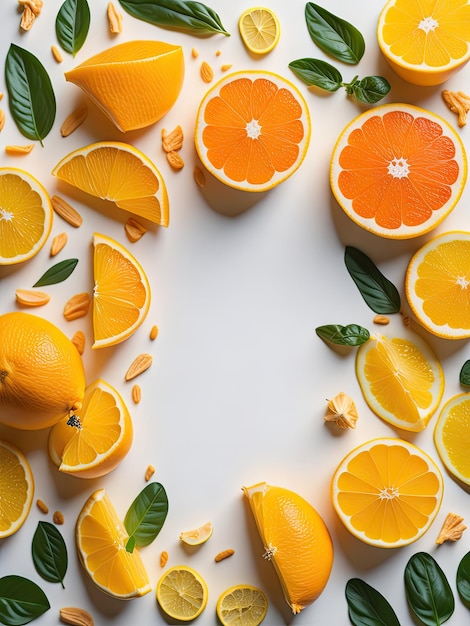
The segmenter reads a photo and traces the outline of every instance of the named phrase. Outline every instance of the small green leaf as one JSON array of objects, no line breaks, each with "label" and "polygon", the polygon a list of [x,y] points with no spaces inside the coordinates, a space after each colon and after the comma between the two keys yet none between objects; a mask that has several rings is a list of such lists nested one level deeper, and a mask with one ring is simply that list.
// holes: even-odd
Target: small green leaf
[{"label": "small green leaf", "polygon": [[348,607],[348,611],[351,622],[355,626],[400,626],[398,619],[392,607],[382,594],[365,582],[357,578],[353,578],[347,582],[345,591]]},{"label": "small green leaf", "polygon": [[32,581],[23,577],[14,575],[9,575],[4,577],[0,578],[0,623],[6,626],[22,626],[37,618],[47,611],[50,607],[49,601],[39,586]]},{"label": "small green leaf", "polygon": [[468,552],[461,560],[458,566],[456,578],[456,584],[459,595],[465,605],[470,609],[470,552]]},{"label": "small green leaf", "polygon": [[406,596],[410,607],[415,615],[427,626],[439,626],[449,619],[454,612],[455,604],[453,592],[443,571],[432,556],[423,552],[412,555],[405,568],[405,584]]},{"label": "small green leaf", "polygon": [[162,528],[168,512],[168,500],[166,492],[163,486],[160,483],[154,482],[147,485],[134,500],[126,514],[124,521],[124,525],[129,535],[128,543],[126,549],[131,552],[135,546],[142,547],[151,543],[156,537]]},{"label": "small green leaf", "polygon": [[463,365],[460,371],[459,377],[460,383],[461,385],[466,386],[470,386],[470,360],[467,360]]},{"label": "small green leaf", "polygon": [[347,246],[345,250],[345,263],[348,270],[366,303],[375,313],[384,314],[390,314],[400,312],[401,302],[399,293],[395,286],[381,273],[369,257],[359,250],[353,247]]},{"label": "small green leaf", "polygon": [[353,25],[329,12],[325,9],[311,2],[307,2],[305,9],[305,17],[309,34],[314,42],[323,50],[336,59],[349,64],[357,64],[362,57],[365,51],[365,42],[363,36]]},{"label": "small green leaf", "polygon": [[47,270],[33,286],[34,287],[40,287],[55,284],[62,282],[70,276],[78,263],[78,259],[66,259],[56,264]]},{"label": "small green leaf", "polygon": [[299,78],[309,86],[315,86],[330,92],[336,91],[342,84],[342,77],[340,73],[335,67],[324,61],[318,59],[308,58],[305,58],[292,61],[288,66],[294,73]]},{"label": "small green leaf", "polygon": [[354,347],[363,344],[370,338],[370,334],[368,330],[356,324],[350,324],[345,326],[339,325],[326,325],[320,326],[315,329],[316,334],[322,339],[334,344]]},{"label": "small green leaf", "polygon": [[52,523],[40,521],[33,536],[32,547],[32,556],[35,567],[39,575],[46,580],[50,582],[60,582],[64,589],[63,583],[67,569],[68,562],[68,558],[66,546],[62,536],[56,527]]},{"label": "small green leaf", "polygon": [[64,50],[74,56],[82,47],[87,37],[90,24],[90,10],[87,0],[65,0],[61,6],[57,15],[55,25],[56,33],[59,43]]},{"label": "small green leaf", "polygon": [[369,76],[355,82],[352,86],[352,91],[356,99],[360,102],[368,104],[372,104],[376,103],[385,97],[390,91],[391,87],[388,81],[384,78],[380,76]]}]

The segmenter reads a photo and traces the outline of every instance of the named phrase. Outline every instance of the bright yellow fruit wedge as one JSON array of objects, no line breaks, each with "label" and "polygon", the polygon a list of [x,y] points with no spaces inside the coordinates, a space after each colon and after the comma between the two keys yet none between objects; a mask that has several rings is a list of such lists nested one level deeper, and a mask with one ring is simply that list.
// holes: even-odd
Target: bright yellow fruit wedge
[{"label": "bright yellow fruit wedge", "polygon": [[34,492],[34,478],[29,464],[23,453],[14,445],[5,441],[0,441],[0,539],[10,536],[18,530],[25,522],[30,511]]},{"label": "bright yellow fruit wedge", "polygon": [[157,584],[156,595],[158,603],[162,609],[169,617],[183,622],[190,621],[198,617],[206,607],[208,599],[208,590],[206,582],[198,572],[188,566],[180,565],[169,569],[162,575]]},{"label": "bright yellow fruit wedge", "polygon": [[254,7],[243,12],[239,19],[239,31],[242,39],[249,51],[255,54],[265,54],[271,51],[277,45],[280,35],[280,24],[276,15],[271,9],[263,7]]},{"label": "bright yellow fruit wedge", "polygon": [[470,485],[470,393],[464,393],[453,397],[446,402],[441,411],[434,430],[434,443],[441,459],[446,468],[453,476],[466,485]]},{"label": "bright yellow fruit wedge", "polygon": [[216,607],[217,616],[222,626],[259,626],[264,619],[266,615],[268,607],[268,602],[266,597],[262,590],[251,585],[235,585],[226,590],[219,596]]},{"label": "bright yellow fruit wedge", "polygon": [[212,535],[213,531],[213,527],[211,522],[207,522],[207,523],[195,529],[181,532],[178,538],[185,544],[194,546],[199,545],[206,542]]}]

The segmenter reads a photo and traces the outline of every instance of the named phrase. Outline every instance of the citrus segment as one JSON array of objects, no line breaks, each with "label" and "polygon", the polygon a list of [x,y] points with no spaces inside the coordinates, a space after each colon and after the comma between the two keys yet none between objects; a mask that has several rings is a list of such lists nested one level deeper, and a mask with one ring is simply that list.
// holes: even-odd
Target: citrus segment
[{"label": "citrus segment", "polygon": [[259,626],[264,619],[266,615],[268,607],[268,602],[266,597],[262,590],[251,585],[236,585],[226,590],[219,596],[216,607],[217,616],[222,626]]},{"label": "citrus segment", "polygon": [[470,486],[470,457],[468,452],[470,448],[470,393],[456,395],[445,403],[441,411],[434,430],[434,443],[444,465],[451,474],[465,484]]},{"label": "citrus segment", "polygon": [[353,450],[340,462],[333,476],[331,489],[333,505],[339,517],[349,531],[360,540],[378,547],[391,548],[403,546],[414,542],[426,532],[435,518],[440,508],[443,492],[443,480],[439,469],[426,453],[409,442],[394,438],[380,438],[365,443]]},{"label": "citrus segment", "polygon": [[379,17],[377,33],[379,46],[390,65],[401,78],[416,85],[430,86],[443,83],[464,66],[470,58],[470,3],[466,0],[405,0],[389,0],[383,8]]},{"label": "citrus segment", "polygon": [[187,531],[180,533],[179,539],[185,544],[194,546],[199,545],[206,542],[212,535],[213,531],[213,527],[211,522],[207,522],[206,524],[195,529]]},{"label": "citrus segment", "polygon": [[35,256],[43,246],[50,233],[53,220],[52,206],[48,195],[45,189],[33,176],[22,170],[15,168],[0,168],[0,265],[8,265],[23,262]]},{"label": "citrus segment", "polygon": [[407,104],[386,104],[373,108],[358,116],[342,131],[333,151],[330,168],[330,183],[334,196],[347,215],[359,226],[382,237],[401,239],[415,237],[433,229],[452,211],[461,196],[467,175],[467,162],[465,150],[461,140],[453,128],[444,120],[429,111]]},{"label": "citrus segment", "polygon": [[164,612],[172,618],[182,621],[189,621],[194,619],[200,615],[206,607],[208,599],[208,589],[206,583],[199,573],[193,569],[183,565],[179,565],[171,568],[164,573],[157,583],[156,595],[158,603]]},{"label": "citrus segment", "polygon": [[135,40],[122,43],[102,51],[65,73],[65,79],[80,87],[115,125],[122,132],[143,128],[160,120],[174,105],[182,88],[184,76],[184,59],[182,47],[163,42]]},{"label": "citrus segment", "polygon": [[298,494],[283,488],[269,485],[263,482],[249,487],[243,487],[243,491],[248,499],[265,552],[263,556],[272,562],[281,584],[287,602],[295,615],[310,604],[321,594],[327,583],[332,568],[333,558],[333,548],[331,538],[325,523],[313,506]]},{"label": "citrus segment", "polygon": [[151,591],[148,576],[137,548],[130,552],[126,550],[128,535],[109,498],[104,489],[97,489],[87,500],[78,517],[76,527],[76,542],[80,560],[85,570],[95,584],[102,590],[115,598],[124,599],[129,599],[142,596]]},{"label": "citrus segment", "polygon": [[245,71],[231,74],[222,79],[207,92],[198,109],[195,134],[196,149],[203,164],[214,176],[229,186],[247,191],[265,191],[284,181],[300,167],[306,153],[310,136],[310,118],[305,100],[295,86],[276,74],[260,71]]},{"label": "citrus segment", "polygon": [[263,7],[254,7],[243,12],[239,19],[239,29],[242,40],[250,52],[257,54],[265,54],[272,50],[277,44],[280,36],[280,23],[275,13],[270,9]]},{"label": "citrus segment", "polygon": [[0,539],[10,536],[18,530],[24,523],[30,511],[34,492],[34,478],[29,464],[23,453],[14,445],[5,441],[0,441]]},{"label": "citrus segment", "polygon": [[424,429],[437,408],[442,397],[444,386],[444,377],[442,368],[436,355],[429,345],[419,336],[411,332],[404,337],[398,337],[375,334],[365,343],[360,346],[356,355],[356,375],[366,402],[377,415],[397,428],[413,431],[420,431]]},{"label": "citrus segment", "polygon": [[95,232],[93,240],[94,250],[93,328],[94,332],[94,342],[91,348],[99,348],[114,345],[125,340],[135,332],[142,324],[149,310],[151,297],[150,286],[146,275],[141,265],[131,253],[115,240]]},{"label": "citrus segment", "polygon": [[419,321],[429,332],[441,337],[451,339],[470,338],[470,233],[461,231],[452,231],[434,237],[415,252],[410,261],[406,273],[405,285],[407,298],[411,308]]}]

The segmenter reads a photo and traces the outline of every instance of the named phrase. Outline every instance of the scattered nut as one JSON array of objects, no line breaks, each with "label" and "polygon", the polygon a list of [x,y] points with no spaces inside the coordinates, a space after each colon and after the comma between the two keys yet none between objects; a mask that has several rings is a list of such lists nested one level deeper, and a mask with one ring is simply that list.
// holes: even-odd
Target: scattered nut
[{"label": "scattered nut", "polygon": [[43,0],[18,0],[19,9],[22,10],[22,15],[20,24],[20,28],[25,31],[30,30],[33,24],[35,19],[40,13],[43,6]]},{"label": "scattered nut", "polygon": [[135,384],[132,388],[132,392],[131,393],[133,402],[136,404],[140,403],[141,399],[141,389],[139,385]]},{"label": "scattered nut", "polygon": [[51,200],[52,206],[55,212],[73,227],[77,228],[81,226],[83,220],[80,214],[67,202],[63,199],[56,195],[52,195]]},{"label": "scattered nut", "polygon": [[50,256],[54,256],[58,254],[62,250],[66,244],[68,240],[67,233],[63,232],[54,237],[51,245]]},{"label": "scattered nut", "polygon": [[181,149],[183,145],[184,134],[182,128],[179,124],[170,133],[166,129],[162,129],[161,133],[162,139],[162,147],[165,152],[177,151]]},{"label": "scattered nut", "polygon": [[200,167],[196,165],[193,172],[193,177],[196,183],[200,188],[204,188],[206,180],[205,179],[205,175],[203,171]]},{"label": "scattered nut", "polygon": [[64,516],[62,512],[58,510],[53,513],[53,522],[57,525],[62,525],[64,522]]},{"label": "scattered nut", "polygon": [[165,566],[168,561],[169,556],[167,551],[162,551],[160,557],[160,566],[163,567]]},{"label": "scattered nut", "polygon": [[109,24],[109,29],[112,34],[117,34],[122,32],[122,14],[119,13],[112,2],[109,2],[107,8],[107,13]]},{"label": "scattered nut", "polygon": [[442,96],[444,101],[450,110],[458,115],[458,126],[462,127],[466,125],[467,118],[467,114],[470,109],[470,97],[461,91],[455,92],[448,90],[442,90]]},{"label": "scattered nut", "polygon": [[71,341],[76,347],[80,355],[83,355],[85,347],[86,340],[85,335],[82,331],[78,330],[79,331],[76,331],[72,337]]},{"label": "scattered nut", "polygon": [[203,61],[201,65],[200,72],[200,74],[205,83],[211,83],[214,77],[214,72],[211,66],[205,61]]},{"label": "scattered nut", "polygon": [[381,314],[377,314],[373,319],[373,323],[381,325],[387,325],[390,323],[390,319],[386,316]]},{"label": "scattered nut", "polygon": [[441,544],[448,540],[452,541],[456,541],[460,539],[464,531],[467,527],[463,524],[464,518],[451,512],[447,516],[444,522],[440,532],[436,540],[436,544]]},{"label": "scattered nut", "polygon": [[158,332],[159,330],[157,325],[153,325],[150,331],[149,337],[152,341],[155,340],[158,335]]},{"label": "scattered nut", "polygon": [[55,60],[57,63],[61,63],[63,60],[62,54],[61,53],[58,48],[54,45],[52,45],[51,48],[52,55]]},{"label": "scattered nut", "polygon": [[148,230],[136,219],[130,216],[125,224],[125,231],[128,238],[131,243],[134,243],[140,239]]},{"label": "scattered nut", "polygon": [[216,56],[217,57],[221,55],[222,54],[221,50],[217,50],[215,54]]},{"label": "scattered nut", "polygon": [[217,554],[214,558],[215,562],[219,562],[233,555],[235,551],[232,549],[227,549]]},{"label": "scattered nut", "polygon": [[85,120],[88,114],[88,108],[86,104],[82,104],[69,114],[62,124],[60,130],[62,137],[66,137],[73,133]]},{"label": "scattered nut", "polygon": [[130,366],[125,375],[125,380],[128,381],[133,379],[148,369],[151,365],[153,360],[151,354],[142,353],[134,359]]},{"label": "scattered nut", "polygon": [[145,481],[148,482],[155,472],[155,468],[151,465],[150,464],[147,468],[145,475]]},{"label": "scattered nut", "polygon": [[43,500],[39,499],[37,499],[36,504],[38,508],[42,513],[46,514],[49,512],[49,508],[48,507],[44,502]]},{"label": "scattered nut", "polygon": [[193,47],[191,53],[193,58],[197,58],[199,55],[199,53],[197,49]]},{"label": "scattered nut", "polygon": [[33,150],[35,144],[29,144],[24,146],[16,145],[9,145],[5,146],[5,151],[7,155],[14,156],[20,156],[28,154]]},{"label": "scattered nut", "polygon": [[64,316],[67,321],[72,321],[79,318],[86,316],[88,312],[91,302],[90,297],[88,293],[84,292],[73,296],[69,299],[64,308],[63,312]]},{"label": "scattered nut", "polygon": [[1,108],[0,111],[0,131],[4,128],[5,122],[6,117],[4,112]]},{"label": "scattered nut", "polygon": [[339,392],[333,399],[328,401],[327,411],[324,417],[325,421],[329,422],[334,421],[339,427],[344,429],[349,428],[355,428],[358,417],[357,410],[353,400],[348,395],[343,392]]},{"label": "scattered nut", "polygon": [[60,618],[62,622],[76,626],[94,626],[94,621],[92,617],[88,612],[83,609],[74,607],[65,607],[60,609],[59,614]]},{"label": "scattered nut", "polygon": [[17,302],[23,306],[34,307],[42,306],[46,304],[50,301],[50,296],[46,293],[41,291],[33,290],[17,289],[15,293]]},{"label": "scattered nut", "polygon": [[225,72],[231,69],[232,68],[232,64],[223,64],[221,67],[221,71]]},{"label": "scattered nut", "polygon": [[166,153],[167,160],[172,168],[175,169],[179,170],[183,168],[184,166],[184,162],[182,158],[179,153],[175,151],[171,151]]}]

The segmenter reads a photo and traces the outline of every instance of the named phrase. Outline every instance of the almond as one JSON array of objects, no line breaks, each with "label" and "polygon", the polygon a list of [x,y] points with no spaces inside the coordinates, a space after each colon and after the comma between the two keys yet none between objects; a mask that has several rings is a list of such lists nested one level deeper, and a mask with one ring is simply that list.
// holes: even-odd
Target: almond
[{"label": "almond", "polygon": [[88,312],[90,305],[91,301],[88,293],[84,292],[84,293],[77,294],[70,298],[66,304],[63,312],[64,316],[67,321],[72,321],[79,318],[86,316]]},{"label": "almond", "polygon": [[155,467],[154,469],[153,465],[149,465],[147,468],[145,475],[145,481],[148,482],[155,472]]},{"label": "almond", "polygon": [[125,380],[129,381],[135,378],[141,374],[148,369],[151,365],[153,360],[151,355],[146,353],[142,353],[134,359],[127,371],[125,375]]},{"label": "almond", "polygon": [[183,168],[184,166],[184,162],[182,158],[178,152],[176,151],[171,151],[166,153],[167,160],[172,168],[175,169],[179,170]]},{"label": "almond", "polygon": [[63,60],[62,54],[61,53],[58,48],[54,45],[52,45],[51,48],[51,50],[53,57],[57,63],[61,63]]},{"label": "almond", "polygon": [[35,144],[30,144],[26,145],[9,145],[5,146],[5,151],[7,155],[12,156],[20,156],[28,154],[33,150]]},{"label": "almond", "polygon": [[85,335],[82,331],[78,330],[79,331],[76,331],[72,337],[71,341],[76,347],[80,355],[83,355],[85,347],[86,340]]},{"label": "almond", "polygon": [[140,223],[136,218],[130,217],[125,224],[125,231],[128,238],[131,243],[135,243],[137,241],[147,232],[147,228]]},{"label": "almond", "polygon": [[235,551],[232,549],[227,549],[217,554],[214,558],[215,562],[219,562],[233,555]]},{"label": "almond", "polygon": [[73,133],[85,120],[88,114],[88,108],[86,104],[82,104],[69,114],[62,124],[60,130],[62,137],[66,137]]},{"label": "almond", "polygon": [[140,403],[141,399],[141,389],[139,385],[135,384],[132,388],[132,392],[131,393],[133,402],[136,404]]},{"label": "almond", "polygon": [[88,612],[83,609],[74,607],[65,607],[60,609],[59,614],[60,618],[63,623],[69,624],[73,626],[94,626],[94,621],[92,617]]},{"label": "almond", "polygon": [[107,8],[107,13],[109,25],[109,29],[112,34],[117,34],[122,32],[122,14],[119,13],[112,2],[109,2]]},{"label": "almond", "polygon": [[42,306],[46,304],[50,301],[50,297],[47,293],[40,291],[33,290],[17,289],[15,293],[16,295],[16,299],[21,305],[31,307],[35,307]]},{"label": "almond", "polygon": [[168,132],[164,129],[162,129],[162,146],[165,152],[177,151],[181,149],[183,145],[183,141],[184,137],[183,131],[180,125],[178,125],[170,132]]},{"label": "almond", "polygon": [[54,237],[51,245],[50,256],[54,256],[60,252],[64,247],[67,243],[68,239],[67,233],[63,232]]},{"label": "almond", "polygon": [[159,330],[157,325],[153,325],[150,331],[149,337],[151,341],[155,340],[158,335]]},{"label": "almond", "polygon": [[211,66],[205,61],[203,61],[201,65],[200,72],[201,76],[205,83],[211,83],[214,77],[214,72]]},{"label": "almond", "polygon": [[52,195],[51,200],[52,206],[55,212],[73,227],[78,228],[82,223],[82,218],[80,214],[67,202],[63,199],[56,195]]}]

